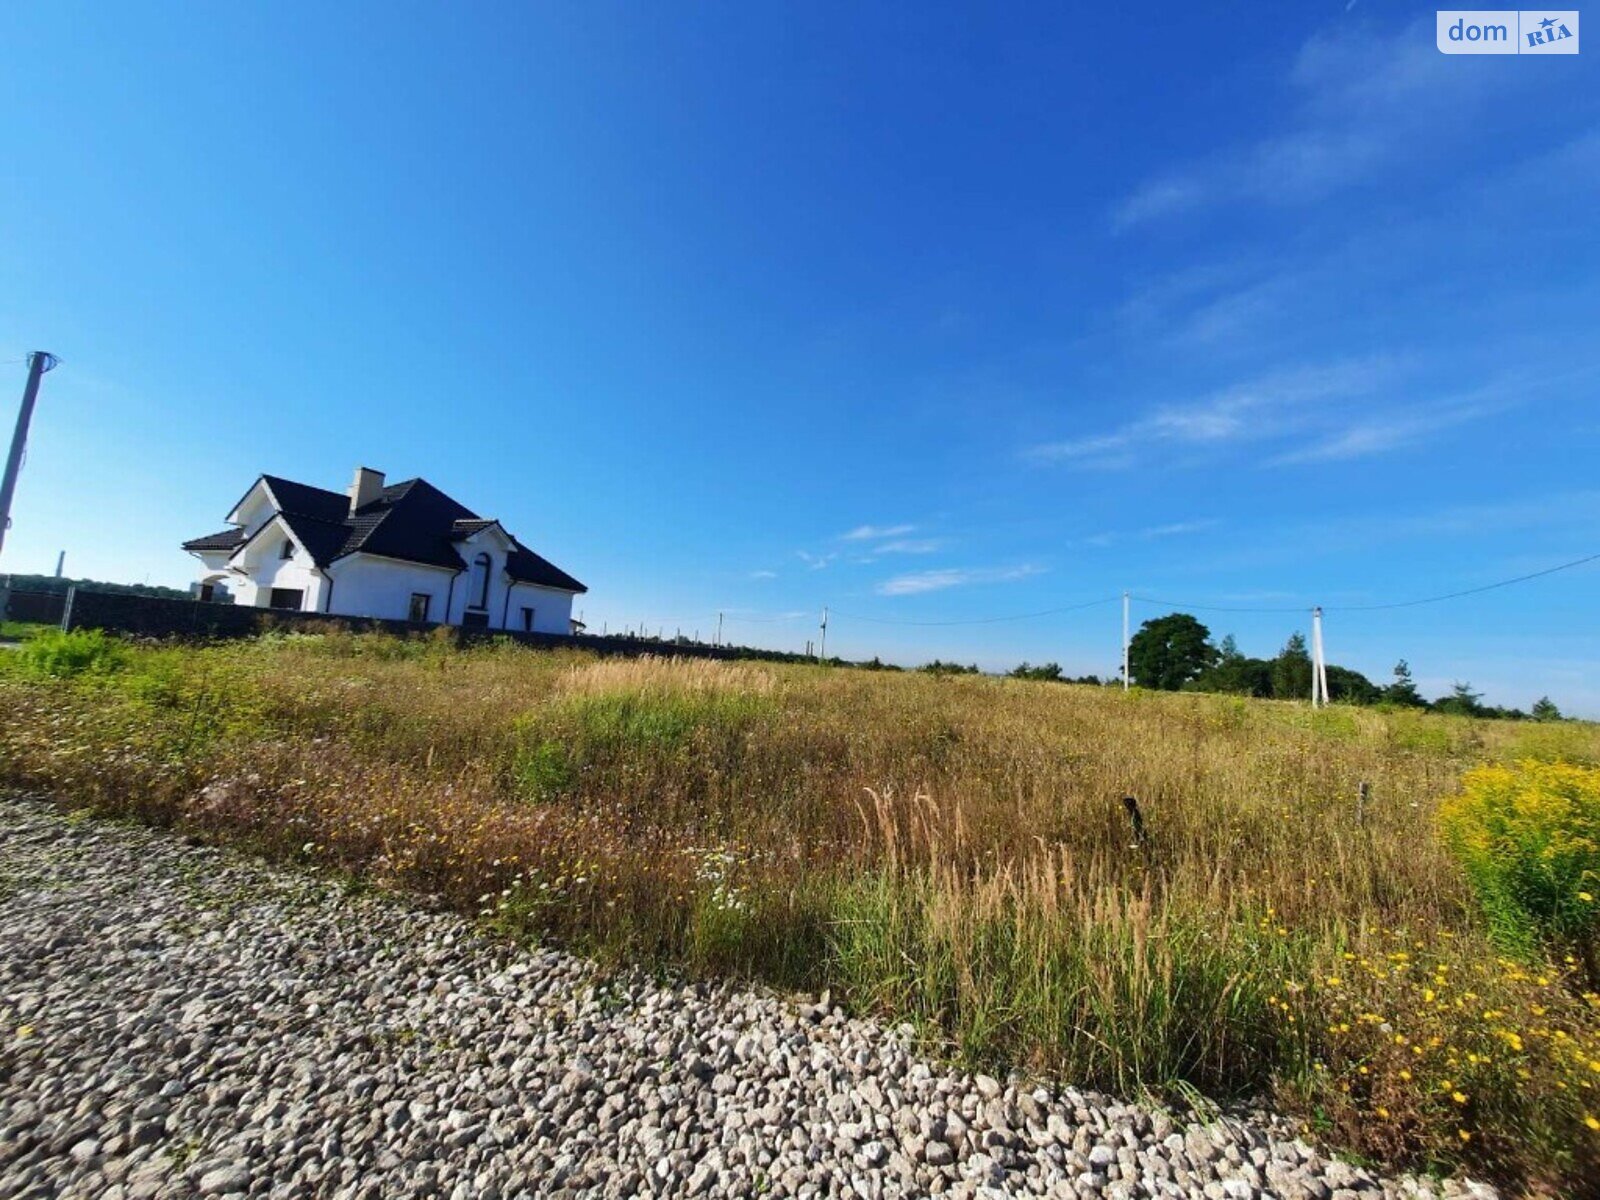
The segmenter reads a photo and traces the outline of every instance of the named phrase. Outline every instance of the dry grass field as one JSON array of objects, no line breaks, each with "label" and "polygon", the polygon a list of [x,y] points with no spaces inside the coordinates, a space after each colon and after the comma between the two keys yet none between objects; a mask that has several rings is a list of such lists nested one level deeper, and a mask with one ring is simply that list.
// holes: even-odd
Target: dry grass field
[{"label": "dry grass field", "polygon": [[[1600,858],[1600,725],[1520,723],[1007,680],[683,660],[600,660],[573,654],[333,634],[199,648],[32,645],[0,662],[0,781],[53,792],[72,805],[171,825],[441,898],[518,936],[548,937],[593,953],[809,988],[831,987],[857,1009],[915,1021],[956,1056],[1122,1090],[1275,1099],[1335,1143],[1384,1162],[1471,1168],[1528,1190],[1579,1192],[1600,1173],[1600,1016],[1590,875]],[[1138,797],[1147,836],[1136,838],[1122,797]]]}]

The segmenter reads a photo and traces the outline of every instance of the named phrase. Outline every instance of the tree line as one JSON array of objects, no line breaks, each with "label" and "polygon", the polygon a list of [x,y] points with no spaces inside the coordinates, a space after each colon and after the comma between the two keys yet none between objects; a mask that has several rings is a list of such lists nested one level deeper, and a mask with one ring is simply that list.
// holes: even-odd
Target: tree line
[{"label": "tree line", "polygon": [[31,592],[63,595],[73,586],[85,591],[146,596],[174,599],[192,599],[191,592],[159,585],[132,584],[31,574],[10,574],[0,578],[10,589],[20,592]]},{"label": "tree line", "polygon": [[[1275,657],[1270,659],[1250,657],[1240,652],[1231,634],[1214,646],[1209,628],[1190,614],[1174,613],[1144,622],[1130,642],[1128,656],[1131,679],[1137,686],[1160,690],[1223,693],[1265,698],[1302,699],[1310,698],[1313,666],[1304,635],[1295,631]],[[1381,686],[1354,669],[1327,663],[1326,670],[1329,696],[1332,701],[1361,705],[1381,704],[1468,716],[1510,719],[1559,720],[1563,717],[1549,697],[1543,697],[1528,710],[1486,705],[1469,683],[1456,683],[1451,694],[1429,701],[1418,690],[1407,662],[1402,658],[1395,666],[1391,681]]]}]

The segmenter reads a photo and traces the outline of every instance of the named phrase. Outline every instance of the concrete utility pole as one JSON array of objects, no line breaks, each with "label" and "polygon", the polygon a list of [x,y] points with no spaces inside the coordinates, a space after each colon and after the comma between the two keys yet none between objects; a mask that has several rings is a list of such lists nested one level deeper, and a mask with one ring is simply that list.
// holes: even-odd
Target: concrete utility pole
[{"label": "concrete utility pole", "polygon": [[826,641],[826,635],[828,620],[828,608],[824,606],[822,613],[820,629],[820,650],[818,656],[819,661],[825,661],[826,657],[825,649]]},{"label": "concrete utility pole", "polygon": [[64,571],[65,550],[61,550],[58,555],[58,559],[55,570],[55,578],[62,578]]},{"label": "concrete utility pole", "polygon": [[3,548],[5,535],[10,526],[10,510],[42,375],[56,366],[58,361],[54,355],[36,350],[27,357],[29,372],[0,491],[0,548]]},{"label": "concrete utility pole", "polygon": [[1312,651],[1312,707],[1321,707],[1327,705],[1330,701],[1326,670],[1325,654],[1322,627],[1322,610],[1320,606],[1315,606],[1312,611],[1313,638]]}]

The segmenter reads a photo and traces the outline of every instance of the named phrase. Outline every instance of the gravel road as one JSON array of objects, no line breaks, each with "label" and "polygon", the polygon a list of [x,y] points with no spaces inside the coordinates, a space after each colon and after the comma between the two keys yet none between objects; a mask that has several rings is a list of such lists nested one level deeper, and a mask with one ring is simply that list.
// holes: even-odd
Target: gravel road
[{"label": "gravel road", "polygon": [[1179,1126],[1167,1115],[1086,1092],[1049,1090],[959,1073],[917,1056],[906,1036],[831,1008],[743,991],[601,975],[581,959],[548,950],[516,950],[480,937],[467,922],[147,829],[64,817],[38,801],[0,797],[0,1197],[444,1197],[479,1200],[528,1196],[1203,1196],[1215,1200],[1354,1200],[1362,1196],[1494,1195],[1483,1186],[1381,1179],[1315,1153],[1270,1121]]}]

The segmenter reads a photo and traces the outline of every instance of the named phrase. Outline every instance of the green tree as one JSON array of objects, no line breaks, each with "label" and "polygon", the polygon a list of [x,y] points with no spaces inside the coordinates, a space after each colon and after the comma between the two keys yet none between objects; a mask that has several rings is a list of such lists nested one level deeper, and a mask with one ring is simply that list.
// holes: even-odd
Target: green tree
[{"label": "green tree", "polygon": [[1053,662],[1037,666],[1032,666],[1025,661],[1008,673],[1011,677],[1039,681],[1059,682],[1063,680],[1063,674],[1060,665]]},{"label": "green tree", "polygon": [[1440,712],[1466,716],[1476,716],[1485,715],[1481,703],[1481,693],[1475,692],[1469,683],[1458,682],[1453,685],[1452,694],[1435,702],[1434,709]]},{"label": "green tree", "polygon": [[1393,681],[1383,689],[1382,698],[1389,703],[1407,707],[1426,707],[1426,702],[1416,687],[1408,663],[1404,658],[1396,663],[1393,674]]},{"label": "green tree", "polygon": [[1352,669],[1330,664],[1327,668],[1327,676],[1331,700],[1363,705],[1375,704],[1382,696],[1382,691],[1362,674]]},{"label": "green tree", "polygon": [[1144,622],[1129,643],[1129,663],[1133,682],[1143,687],[1175,692],[1216,662],[1217,652],[1210,642],[1209,629],[1189,614],[1174,613]]},{"label": "green tree", "polygon": [[1239,652],[1233,638],[1230,634],[1222,641],[1216,663],[1185,685],[1185,690],[1231,694],[1256,697],[1272,696],[1271,664],[1266,660],[1246,656]]},{"label": "green tree", "polygon": [[1311,691],[1312,665],[1304,636],[1298,632],[1294,632],[1271,665],[1272,696],[1281,699],[1309,699]]},{"label": "green tree", "polygon": [[1542,696],[1533,706],[1531,712],[1532,718],[1537,721],[1559,721],[1564,719],[1557,705],[1547,696]]}]

